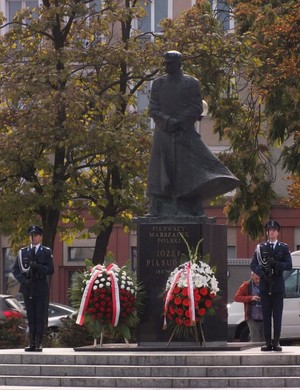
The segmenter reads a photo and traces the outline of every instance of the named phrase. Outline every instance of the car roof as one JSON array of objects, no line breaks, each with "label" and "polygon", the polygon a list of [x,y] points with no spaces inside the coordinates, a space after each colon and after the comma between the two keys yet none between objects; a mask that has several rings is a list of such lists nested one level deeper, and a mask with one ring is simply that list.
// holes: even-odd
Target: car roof
[{"label": "car roof", "polygon": [[299,251],[295,251],[291,253],[292,259],[293,268],[300,268],[300,249]]}]

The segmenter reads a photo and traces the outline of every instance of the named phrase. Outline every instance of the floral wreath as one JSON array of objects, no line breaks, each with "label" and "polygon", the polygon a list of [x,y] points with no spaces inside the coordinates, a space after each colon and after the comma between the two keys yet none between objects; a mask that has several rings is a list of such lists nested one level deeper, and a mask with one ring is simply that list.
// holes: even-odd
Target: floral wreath
[{"label": "floral wreath", "polygon": [[164,321],[163,328],[167,330],[168,324],[173,328],[173,334],[180,336],[187,336],[192,328],[199,324],[202,333],[201,323],[206,316],[214,314],[213,302],[216,298],[219,290],[218,282],[215,276],[215,270],[209,266],[206,262],[198,259],[198,253],[199,245],[203,240],[199,241],[195,251],[191,250],[185,238],[181,235],[187,246],[190,260],[178,266],[170,275],[166,283],[164,298]]},{"label": "floral wreath", "polygon": [[96,339],[100,337],[102,342],[103,336],[116,337],[122,336],[127,343],[131,336],[131,329],[137,326],[139,322],[139,317],[138,312],[141,307],[141,303],[138,297],[138,292],[141,288],[137,283],[135,273],[131,271],[127,265],[119,269],[118,265],[112,262],[112,254],[110,253],[107,257],[104,265],[94,265],[88,260],[86,260],[87,271],[82,272],[78,272],[74,275],[71,293],[71,297],[74,307],[78,309],[78,314],[76,322],[80,326],[85,324],[93,336],[96,344]]}]

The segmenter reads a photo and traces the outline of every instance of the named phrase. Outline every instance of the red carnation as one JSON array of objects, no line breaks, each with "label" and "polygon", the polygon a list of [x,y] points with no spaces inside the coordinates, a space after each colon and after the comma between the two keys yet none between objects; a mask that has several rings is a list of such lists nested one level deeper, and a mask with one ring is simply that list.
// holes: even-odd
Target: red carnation
[{"label": "red carnation", "polygon": [[205,305],[208,309],[209,308],[213,305],[212,304],[211,300],[207,300],[209,299],[205,300]]},{"label": "red carnation", "polygon": [[206,312],[206,309],[205,308],[201,308],[198,310],[198,314],[201,316],[204,316]]},{"label": "red carnation", "polygon": [[176,309],[177,314],[180,316],[182,316],[184,312],[182,308],[181,309],[180,307]]},{"label": "red carnation", "polygon": [[199,302],[201,300],[201,296],[199,294],[195,294],[194,296],[194,300],[197,302]]},{"label": "red carnation", "polygon": [[186,287],[182,289],[182,295],[184,296],[188,296],[188,290]]},{"label": "red carnation", "polygon": [[178,286],[176,286],[173,291],[175,293],[173,294],[178,294],[181,290]]},{"label": "red carnation", "polygon": [[172,306],[169,307],[169,311],[173,316],[175,313],[175,308]]},{"label": "red carnation", "polygon": [[185,317],[190,318],[190,315],[189,310],[186,310],[185,313]]},{"label": "red carnation", "polygon": [[182,325],[183,324],[183,320],[180,318],[176,318],[176,320],[175,320],[178,325]]},{"label": "red carnation", "polygon": [[199,293],[203,296],[206,296],[208,294],[208,290],[204,287],[202,287],[199,292],[201,292]]},{"label": "red carnation", "polygon": [[180,297],[175,297],[174,302],[176,305],[180,305],[182,301]]},{"label": "red carnation", "polygon": [[191,320],[188,319],[184,320],[184,325],[187,327],[191,326],[190,325],[190,321]]},{"label": "red carnation", "polygon": [[186,297],[183,301],[183,305],[185,306],[189,306],[189,299],[187,298]]}]

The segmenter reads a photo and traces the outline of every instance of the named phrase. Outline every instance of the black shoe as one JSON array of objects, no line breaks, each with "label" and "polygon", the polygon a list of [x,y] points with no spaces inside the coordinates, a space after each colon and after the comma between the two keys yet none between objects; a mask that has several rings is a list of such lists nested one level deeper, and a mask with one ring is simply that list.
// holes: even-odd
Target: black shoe
[{"label": "black shoe", "polygon": [[27,352],[32,352],[36,351],[36,346],[35,345],[32,345],[25,347],[24,351]]},{"label": "black shoe", "polygon": [[35,348],[35,352],[42,352],[43,348],[41,344],[37,345]]},{"label": "black shoe", "polygon": [[271,344],[267,344],[261,347],[261,351],[272,351],[273,349],[272,345]]},{"label": "black shoe", "polygon": [[282,350],[282,348],[279,343],[275,343],[277,344],[274,344],[272,349],[274,350],[272,351],[281,352]]}]

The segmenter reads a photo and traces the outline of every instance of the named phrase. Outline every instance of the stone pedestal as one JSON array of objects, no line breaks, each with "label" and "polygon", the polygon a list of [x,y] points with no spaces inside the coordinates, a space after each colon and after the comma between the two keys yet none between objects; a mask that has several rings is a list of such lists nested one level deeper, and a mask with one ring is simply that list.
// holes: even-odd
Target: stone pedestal
[{"label": "stone pedestal", "polygon": [[138,280],[143,283],[147,296],[144,311],[137,335],[139,344],[167,342],[172,334],[169,329],[163,331],[163,296],[166,282],[170,273],[180,264],[189,259],[182,260],[182,255],[188,253],[185,243],[181,237],[180,233],[184,236],[191,248],[195,248],[199,240],[203,239],[199,251],[202,256],[210,255],[210,266],[217,266],[216,276],[220,290],[219,294],[220,298],[216,305],[216,315],[206,318],[203,327],[206,341],[227,341],[227,335],[227,235],[226,226],[213,224],[206,218],[182,218],[178,217],[171,221],[161,220],[154,218],[141,218],[137,220],[138,257],[137,272]]}]

